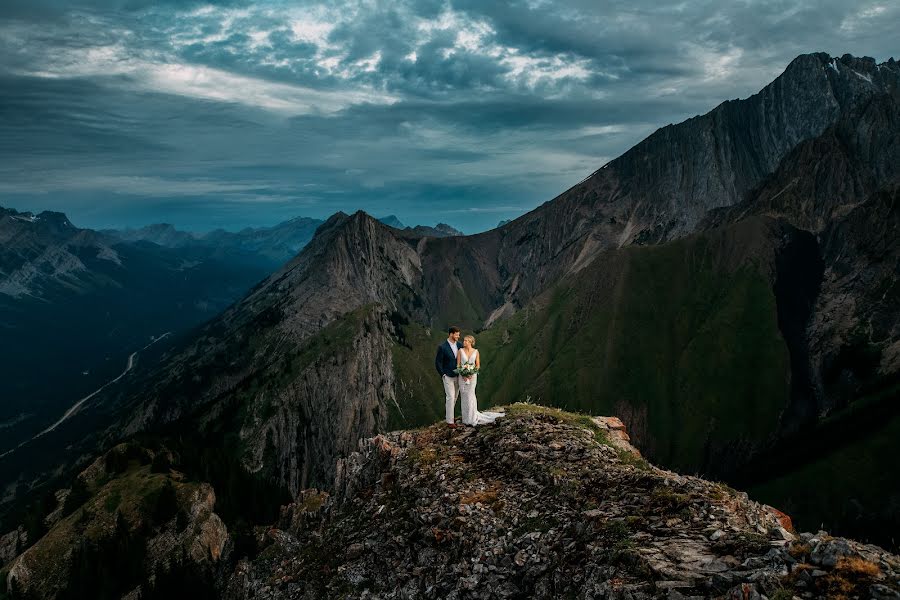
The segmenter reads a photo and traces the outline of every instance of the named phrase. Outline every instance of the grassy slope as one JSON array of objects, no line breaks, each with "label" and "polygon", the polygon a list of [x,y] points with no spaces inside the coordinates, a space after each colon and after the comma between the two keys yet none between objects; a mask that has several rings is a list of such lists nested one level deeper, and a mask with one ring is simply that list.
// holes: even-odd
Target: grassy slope
[{"label": "grassy slope", "polygon": [[417,324],[412,323],[401,326],[406,344],[396,343],[393,347],[393,356],[398,406],[389,406],[388,430],[412,428],[442,420],[444,415],[444,395],[442,383],[434,368],[434,357],[437,347],[446,337],[446,333],[443,329],[429,330]]},{"label": "grassy slope", "polygon": [[813,462],[798,465],[797,469],[749,489],[749,493],[755,499],[778,506],[794,517],[799,527],[805,530],[815,530],[822,526],[827,530],[837,532],[853,531],[854,535],[880,544],[888,548],[897,548],[900,540],[894,537],[900,529],[900,495],[896,480],[896,458],[900,453],[900,415],[896,415],[881,428],[867,437],[836,448]]},{"label": "grassy slope", "polygon": [[821,527],[834,532],[846,533],[896,551],[900,546],[900,492],[896,477],[896,458],[900,453],[900,411],[897,406],[900,389],[899,384],[854,402],[842,411],[829,417],[813,430],[786,442],[779,452],[788,459],[778,462],[770,459],[771,469],[746,488],[754,498],[777,506],[792,515],[797,525],[803,530],[815,530]]},{"label": "grassy slope", "polygon": [[[789,354],[777,328],[775,300],[770,286],[750,256],[736,271],[725,267],[720,257],[721,248],[701,235],[662,246],[628,248],[607,253],[586,270],[553,289],[521,312],[477,335],[485,365],[478,392],[480,408],[525,400],[593,414],[619,414],[630,409],[644,421],[644,447],[655,461],[687,471],[699,470],[704,465],[707,439],[715,448],[738,440],[760,441],[773,431],[789,394]],[[414,426],[440,419],[443,391],[432,367],[434,348],[444,337],[443,330],[430,333],[414,325],[404,327],[410,347],[397,347],[394,355],[406,419],[392,418],[392,427]]]},{"label": "grassy slope", "polygon": [[488,375],[482,379],[481,396],[492,404],[524,399],[594,414],[616,414],[630,410],[643,417],[646,437],[643,444],[655,461],[689,472],[703,466],[706,440],[717,446],[741,439],[759,441],[773,431],[789,393],[788,352],[777,328],[775,300],[769,284],[750,261],[733,272],[716,265],[714,250],[702,236],[657,247],[635,247],[608,254],[583,273],[553,291],[540,307],[523,311],[479,336]]}]

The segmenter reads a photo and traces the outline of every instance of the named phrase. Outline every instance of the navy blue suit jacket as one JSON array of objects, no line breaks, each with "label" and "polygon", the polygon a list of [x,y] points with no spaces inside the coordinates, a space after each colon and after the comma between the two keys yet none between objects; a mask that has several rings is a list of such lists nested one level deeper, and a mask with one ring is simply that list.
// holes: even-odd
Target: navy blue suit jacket
[{"label": "navy blue suit jacket", "polygon": [[[457,367],[457,359],[453,352],[449,341],[446,340],[439,345],[435,359],[435,366],[439,375],[446,375],[449,377],[457,377],[454,371]],[[460,348],[459,342],[456,342],[457,349]]]}]

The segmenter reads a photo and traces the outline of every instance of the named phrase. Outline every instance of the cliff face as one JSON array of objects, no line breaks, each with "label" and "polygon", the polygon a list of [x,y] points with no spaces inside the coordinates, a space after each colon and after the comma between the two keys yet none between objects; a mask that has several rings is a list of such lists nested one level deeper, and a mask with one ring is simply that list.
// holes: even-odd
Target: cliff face
[{"label": "cliff face", "polygon": [[197,428],[214,446],[222,436],[238,437],[228,450],[237,453],[246,468],[295,492],[302,487],[330,481],[335,458],[351,449],[358,439],[383,428],[394,396],[391,311],[403,304],[414,305],[420,272],[419,259],[413,247],[366,214],[339,215],[326,222],[306,250],[260,284],[243,299],[207,325],[129,388],[104,400],[104,409],[120,420],[106,432],[110,438],[144,431],[179,431],[185,426]]},{"label": "cliff face", "polygon": [[608,165],[627,181],[624,192],[634,198],[633,212],[637,222],[631,239],[652,240],[669,239],[690,232],[710,209],[735,204],[745,199],[745,195],[775,171],[783,159],[801,142],[818,137],[844,115],[856,113],[874,97],[888,95],[898,98],[899,64],[890,62],[879,65],[871,58],[834,58],[822,53],[799,56],[787,67],[784,73],[758,93],[744,100],[727,101],[705,115],[663,128]]},{"label": "cliff face", "polygon": [[847,115],[856,115],[874,98],[899,98],[900,64],[891,61],[877,65],[871,58],[833,57],[823,54],[811,54],[797,57],[776,80],[748,99],[724,102],[709,113],[662,128],[558,197],[497,230],[504,297],[519,306],[557,277],[588,264],[602,250],[633,244],[659,243],[691,233],[709,209],[737,204],[774,172],[784,158],[801,142],[816,138]]},{"label": "cliff face", "polygon": [[800,143],[784,160],[774,175],[738,205],[709,213],[698,228],[705,230],[759,214],[786,221],[815,235],[814,257],[800,262],[785,279],[788,287],[778,290],[783,328],[794,327],[794,332],[785,331],[795,363],[794,402],[790,412],[793,426],[843,407],[856,396],[898,372],[898,338],[900,318],[897,299],[898,250],[894,239],[900,213],[896,199],[900,186],[900,104],[896,96],[882,95],[860,104],[817,138]]},{"label": "cliff face", "polygon": [[[236,424],[245,451],[244,463],[250,472],[271,474],[294,495],[301,489],[333,480],[335,461],[355,449],[357,439],[385,429],[389,405],[396,402],[390,326],[381,312],[364,310],[343,319],[310,342],[311,347],[298,357],[285,358],[251,380],[250,386],[258,384],[259,391],[246,403],[247,418]],[[325,345],[332,344],[333,348],[320,353],[314,352],[319,343]],[[213,420],[218,416],[212,412],[202,418]],[[334,340],[334,334],[344,339]]]},{"label": "cliff face", "polygon": [[520,403],[506,408],[507,415],[496,424],[453,432],[440,425],[378,436],[360,443],[360,450],[341,462],[333,496],[309,490],[296,503],[284,508],[276,527],[258,530],[263,549],[257,557],[239,562],[226,587],[226,599],[320,597],[379,598],[539,598],[564,597],[661,598],[719,597],[736,598],[782,597],[833,598],[840,595],[879,598],[895,597],[900,591],[900,558],[877,547],[819,533],[795,533],[788,516],[724,485],[659,469],[643,460],[629,444],[617,419],[594,418]]}]

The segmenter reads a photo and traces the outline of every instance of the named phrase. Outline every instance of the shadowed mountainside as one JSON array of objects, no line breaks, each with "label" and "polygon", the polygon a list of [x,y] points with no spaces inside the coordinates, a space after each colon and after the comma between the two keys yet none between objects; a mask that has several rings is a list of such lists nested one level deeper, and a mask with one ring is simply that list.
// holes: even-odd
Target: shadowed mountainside
[{"label": "shadowed mountainside", "polygon": [[277,266],[255,257],[215,256],[203,248],[166,248],[147,242],[125,242],[99,232],[74,226],[64,214],[47,211],[35,214],[0,207],[0,399],[0,429],[3,433],[0,454],[54,422],[68,407],[122,372],[129,355],[165,332],[182,332],[218,314]]}]

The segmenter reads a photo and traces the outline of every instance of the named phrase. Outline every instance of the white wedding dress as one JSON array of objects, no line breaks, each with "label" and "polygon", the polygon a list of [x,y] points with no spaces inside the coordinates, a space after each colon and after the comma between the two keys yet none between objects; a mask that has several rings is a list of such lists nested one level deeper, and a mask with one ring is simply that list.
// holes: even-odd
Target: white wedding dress
[{"label": "white wedding dress", "polygon": [[[463,424],[475,426],[494,422],[498,417],[502,417],[504,413],[492,412],[489,411],[483,412],[478,411],[475,391],[477,384],[478,374],[474,374],[468,382],[462,377],[459,378],[459,383],[461,403],[462,420]],[[460,349],[463,364],[475,364],[478,354],[478,350],[473,350],[472,354],[468,355],[464,349]]]}]

